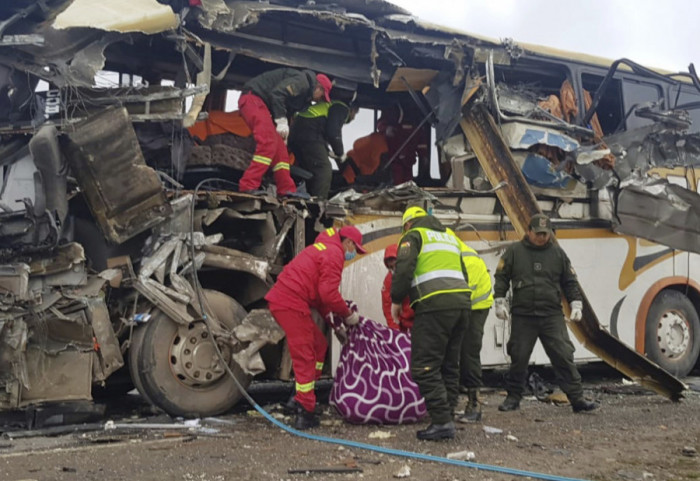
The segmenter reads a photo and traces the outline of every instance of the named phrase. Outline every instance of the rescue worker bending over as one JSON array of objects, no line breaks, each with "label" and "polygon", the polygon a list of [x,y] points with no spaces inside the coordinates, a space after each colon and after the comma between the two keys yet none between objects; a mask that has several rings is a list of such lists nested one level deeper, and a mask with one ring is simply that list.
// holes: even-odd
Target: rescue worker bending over
[{"label": "rescue worker bending over", "polygon": [[464,413],[458,420],[466,423],[480,421],[482,417],[481,408],[478,400],[479,388],[483,386],[480,354],[485,322],[493,302],[492,286],[490,274],[485,263],[476,251],[461,241],[461,249],[462,257],[468,276],[471,292],[471,309],[470,320],[461,345],[460,364],[460,385],[467,389],[468,401]]},{"label": "rescue worker bending over", "polygon": [[393,278],[391,292],[393,318],[398,321],[405,296],[410,294],[411,306],[416,310],[412,334],[411,374],[425,400],[431,423],[428,428],[417,432],[418,440],[436,440],[453,438],[455,434],[453,415],[459,397],[459,358],[462,339],[469,322],[470,310],[470,292],[467,275],[461,257],[460,240],[450,232],[434,217],[417,207],[408,207],[403,216],[404,234],[400,240],[395,273]]},{"label": "rescue worker bending over", "polygon": [[297,111],[304,109],[313,101],[330,101],[329,93],[332,87],[331,81],[324,74],[316,74],[308,70],[300,71],[289,68],[278,68],[264,73],[248,81],[243,87],[238,104],[241,115],[252,132],[256,142],[256,149],[252,162],[240,180],[238,189],[242,192],[257,193],[265,173],[271,166],[279,196],[287,196],[308,197],[308,195],[296,193],[296,187],[290,175],[289,159],[285,142],[289,134],[288,117]]},{"label": "rescue worker bending over", "polygon": [[297,414],[294,425],[295,429],[308,429],[319,425],[319,420],[314,411],[316,399],[314,389],[316,380],[320,377],[326,355],[327,345],[326,338],[311,317],[311,309],[316,309],[324,316],[332,312],[343,317],[347,326],[356,325],[359,321],[359,315],[350,311],[339,290],[344,262],[353,259],[357,252],[363,255],[366,251],[362,246],[362,235],[355,226],[345,226],[339,230],[338,235],[329,236],[322,242],[317,242],[303,249],[280,273],[275,284],[265,297],[272,315],[285,332],[295,374]]},{"label": "rescue worker bending over", "polygon": [[[511,364],[505,379],[508,395],[498,409],[502,411],[518,410],[525,386],[529,360],[535,344],[539,337],[555,372],[558,384],[568,397],[574,412],[596,410],[597,404],[584,400],[580,375],[574,363],[574,347],[569,338],[562,311],[561,298],[562,290],[571,307],[570,319],[576,323],[582,319],[582,297],[578,288],[578,282],[567,255],[553,240],[550,219],[541,213],[532,217],[527,234],[521,241],[510,245],[499,262],[495,275],[495,312],[499,319],[508,320],[512,312],[511,333],[506,349],[511,359]],[[505,296],[511,284],[513,289],[512,307],[509,312]]]},{"label": "rescue worker bending over", "polygon": [[395,243],[385,248],[384,257],[384,263],[388,271],[385,277],[381,291],[383,311],[388,327],[404,332],[408,332],[413,325],[415,313],[410,306],[410,296],[405,297],[402,303],[402,309],[399,315],[398,321],[394,321],[391,311],[391,287],[393,275],[395,270],[398,247]]},{"label": "rescue worker bending over", "polygon": [[330,102],[319,102],[296,114],[292,124],[289,139],[289,145],[298,165],[312,173],[313,177],[307,181],[307,190],[310,195],[322,199],[327,200],[332,178],[332,169],[329,158],[328,145],[330,145],[334,156],[340,164],[346,160],[342,137],[342,127],[353,120],[359,109],[356,105],[351,107],[340,101],[335,100]]}]

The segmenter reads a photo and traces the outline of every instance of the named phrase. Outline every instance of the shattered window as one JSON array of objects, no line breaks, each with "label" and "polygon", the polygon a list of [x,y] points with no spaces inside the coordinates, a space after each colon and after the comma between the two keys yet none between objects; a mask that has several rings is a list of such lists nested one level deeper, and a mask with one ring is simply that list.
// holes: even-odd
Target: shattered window
[{"label": "shattered window", "polygon": [[626,128],[629,130],[652,124],[653,120],[639,117],[634,114],[634,110],[637,108],[654,104],[658,104],[663,97],[659,86],[651,83],[641,82],[629,79],[625,79],[622,84],[623,86],[623,94],[625,111],[628,115],[626,121]]},{"label": "shattered window", "polygon": [[[621,82],[614,78],[608,85],[601,98],[596,110],[596,112],[604,134],[607,135],[614,133],[620,129],[624,128],[623,122],[624,118],[623,101],[621,89]],[[583,88],[590,93],[591,97],[595,97],[597,91],[604,77],[602,76],[584,73],[581,76]]]}]

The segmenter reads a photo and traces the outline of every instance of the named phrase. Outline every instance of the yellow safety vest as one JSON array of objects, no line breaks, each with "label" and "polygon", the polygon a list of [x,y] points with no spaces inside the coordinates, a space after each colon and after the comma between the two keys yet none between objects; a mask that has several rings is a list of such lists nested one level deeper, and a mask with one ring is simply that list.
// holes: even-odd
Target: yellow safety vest
[{"label": "yellow safety vest", "polygon": [[338,101],[333,101],[331,102],[319,102],[310,106],[306,109],[302,111],[297,113],[296,116],[307,118],[327,117],[330,107],[337,104],[342,105],[347,105],[342,102]]},{"label": "yellow safety vest", "polygon": [[[471,299],[471,310],[481,310],[489,308],[493,305],[493,297],[491,277],[485,263],[475,250],[470,247],[460,239],[461,256],[468,274],[469,286],[472,290]],[[448,232],[455,234],[449,228]]]},{"label": "yellow safety vest", "polygon": [[411,305],[438,294],[462,292],[469,293],[470,289],[462,270],[460,241],[452,232],[441,232],[426,228],[416,227],[407,232],[416,231],[421,235],[422,245],[418,256],[410,291]]}]

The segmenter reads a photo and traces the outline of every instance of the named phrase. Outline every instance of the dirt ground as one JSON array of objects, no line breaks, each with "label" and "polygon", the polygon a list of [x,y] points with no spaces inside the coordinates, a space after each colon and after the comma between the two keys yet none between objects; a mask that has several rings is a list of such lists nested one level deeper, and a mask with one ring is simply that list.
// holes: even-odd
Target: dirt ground
[{"label": "dirt ground", "polygon": [[[497,407],[505,393],[497,387],[484,392],[484,418],[481,424],[459,424],[456,440],[442,442],[420,442],[414,432],[427,424],[396,426],[356,426],[346,424],[325,405],[321,427],[309,432],[316,435],[343,439],[426,455],[443,457],[451,453],[470,451],[474,453],[473,465],[466,467],[397,456],[301,438],[276,427],[257,413],[246,412],[218,417],[225,423],[205,420],[200,423],[209,430],[131,430],[93,431],[54,437],[0,440],[0,481],[35,480],[150,480],[217,481],[250,480],[355,479],[392,480],[401,469],[410,468],[409,480],[503,480],[526,479],[522,476],[475,468],[483,464],[485,468],[521,470],[543,474],[545,479],[569,478],[595,480],[688,480],[700,478],[700,462],[696,450],[700,450],[700,394],[690,390],[682,402],[674,403],[638,387],[622,384],[621,379],[597,379],[592,384],[584,373],[586,396],[600,402],[601,408],[593,413],[573,414],[570,407],[539,402],[533,397],[524,400],[520,412],[499,413]],[[293,474],[290,470],[311,470],[321,468],[355,469],[359,472]],[[118,422],[163,422],[161,418],[138,419],[133,417]],[[487,434],[485,427],[500,429],[501,433]],[[267,405],[274,413],[279,405]],[[390,437],[374,438],[378,432]],[[277,412],[274,417],[289,421]]]}]

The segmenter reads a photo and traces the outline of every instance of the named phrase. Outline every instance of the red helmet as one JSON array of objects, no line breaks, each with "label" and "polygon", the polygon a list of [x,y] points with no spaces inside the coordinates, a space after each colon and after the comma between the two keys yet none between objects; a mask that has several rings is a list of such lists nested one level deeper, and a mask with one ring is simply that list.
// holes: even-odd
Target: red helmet
[{"label": "red helmet", "polygon": [[398,245],[394,244],[387,247],[384,252],[384,262],[386,266],[387,261],[391,259],[396,259],[397,257]]}]

